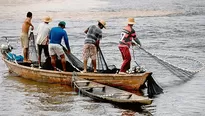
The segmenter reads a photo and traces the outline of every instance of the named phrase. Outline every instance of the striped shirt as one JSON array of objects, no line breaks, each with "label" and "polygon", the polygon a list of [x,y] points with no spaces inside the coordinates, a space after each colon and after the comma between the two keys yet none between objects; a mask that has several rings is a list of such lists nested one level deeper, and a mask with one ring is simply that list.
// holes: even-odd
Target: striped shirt
[{"label": "striped shirt", "polygon": [[96,44],[97,39],[98,40],[101,40],[102,38],[102,32],[100,28],[97,26],[93,25],[89,27],[88,30],[87,35],[84,42],[86,44]]},{"label": "striped shirt", "polygon": [[126,26],[122,31],[121,34],[121,40],[119,41],[120,45],[127,45],[129,48],[131,46],[133,39],[135,42],[136,36],[136,34],[134,29],[130,26]]}]

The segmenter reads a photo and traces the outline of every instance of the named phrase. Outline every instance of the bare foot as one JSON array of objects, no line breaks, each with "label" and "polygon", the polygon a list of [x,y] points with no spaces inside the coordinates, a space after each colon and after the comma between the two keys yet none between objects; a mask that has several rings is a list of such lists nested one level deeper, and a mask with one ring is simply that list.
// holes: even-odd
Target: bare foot
[{"label": "bare foot", "polygon": [[31,60],[23,60],[23,62],[29,63],[33,63],[32,62]]},{"label": "bare foot", "polygon": [[128,73],[123,72],[119,72],[120,75],[124,75]]},{"label": "bare foot", "polygon": [[83,71],[80,72],[82,73],[87,73],[87,70],[83,70]]},{"label": "bare foot", "polygon": [[95,70],[94,73],[97,73],[97,70]]}]

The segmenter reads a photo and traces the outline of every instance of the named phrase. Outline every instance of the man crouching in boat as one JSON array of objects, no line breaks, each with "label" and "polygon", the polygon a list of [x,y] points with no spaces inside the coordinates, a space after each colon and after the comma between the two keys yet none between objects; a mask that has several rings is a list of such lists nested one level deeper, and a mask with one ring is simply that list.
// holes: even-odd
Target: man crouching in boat
[{"label": "man crouching in boat", "polygon": [[64,21],[60,21],[62,22],[59,22],[58,27],[53,27],[50,32],[49,37],[50,40],[49,45],[49,52],[51,56],[51,63],[55,71],[56,71],[56,55],[60,56],[63,69],[63,71],[66,71],[66,61],[63,49],[61,45],[61,41],[63,37],[64,39],[64,41],[68,51],[67,52],[69,55],[70,53],[70,49],[67,33],[64,29],[66,24]]},{"label": "man crouching in boat", "polygon": [[20,37],[23,50],[24,60],[22,61],[27,62],[31,62],[29,59],[28,49],[29,43],[28,33],[29,31],[30,25],[32,27],[31,30],[34,30],[34,27],[31,22],[32,17],[32,13],[30,12],[28,12],[27,15],[27,17],[24,22],[22,26],[22,32]]},{"label": "man crouching in boat", "polygon": [[129,49],[131,45],[134,45],[139,44],[141,47],[141,44],[137,37],[136,36],[135,30],[132,28],[135,23],[134,18],[129,18],[128,21],[128,25],[125,27],[124,28],[121,34],[121,41],[120,39],[119,44],[118,46],[121,53],[122,54],[123,62],[121,66],[121,68],[119,74],[126,74],[126,71],[130,69],[131,57],[131,55]]}]

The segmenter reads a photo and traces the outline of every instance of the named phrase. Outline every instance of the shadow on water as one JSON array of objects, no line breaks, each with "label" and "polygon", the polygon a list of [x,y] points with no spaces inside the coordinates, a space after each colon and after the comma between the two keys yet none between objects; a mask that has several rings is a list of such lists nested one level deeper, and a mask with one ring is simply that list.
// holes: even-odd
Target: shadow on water
[{"label": "shadow on water", "polygon": [[[38,82],[27,79],[25,79],[15,75],[14,73],[8,73],[10,74],[5,74],[5,76],[4,77],[10,81],[15,82],[17,81],[19,83],[15,84],[17,85],[21,88],[18,89],[24,90],[26,92],[37,92],[48,93],[52,95],[52,93],[59,92],[63,93],[64,92],[71,92],[72,90],[72,88],[66,85],[58,84],[53,84]],[[32,88],[36,90],[34,91],[32,91]]]},{"label": "shadow on water", "polygon": [[[89,102],[93,102],[98,103],[100,104],[103,103],[107,104],[111,104],[114,108],[121,109],[123,110],[121,116],[135,116],[136,114],[142,116],[140,115],[147,116],[152,116],[153,109],[154,111],[156,107],[157,106],[152,105],[148,105],[136,104],[119,104],[115,103],[103,102],[100,100],[92,99],[91,97],[92,101]],[[77,94],[82,97],[87,97],[87,96],[82,94],[81,96],[79,93]]]}]

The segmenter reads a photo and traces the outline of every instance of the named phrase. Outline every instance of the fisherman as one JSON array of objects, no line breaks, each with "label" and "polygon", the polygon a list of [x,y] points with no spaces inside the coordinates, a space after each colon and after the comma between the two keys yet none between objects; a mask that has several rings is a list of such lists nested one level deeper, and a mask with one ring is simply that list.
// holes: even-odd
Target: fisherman
[{"label": "fisherman", "polygon": [[29,58],[28,50],[29,44],[28,34],[30,26],[32,27],[31,30],[34,30],[34,27],[31,22],[32,17],[32,13],[30,12],[28,12],[27,15],[27,17],[24,21],[22,25],[22,32],[20,38],[23,50],[23,52],[24,60],[22,61],[27,62],[31,62],[29,59]]},{"label": "fisherman", "polygon": [[133,26],[135,23],[134,18],[128,18],[128,25],[124,27],[124,28],[121,33],[121,41],[120,39],[119,44],[118,46],[120,51],[122,55],[123,62],[121,66],[121,68],[119,74],[126,74],[126,71],[130,69],[131,57],[131,55],[129,49],[131,45],[137,45],[141,46],[141,44],[139,40],[136,36],[135,29],[134,31]]},{"label": "fisherman", "polygon": [[87,34],[84,42],[83,54],[84,70],[83,69],[82,73],[86,73],[87,71],[87,63],[89,56],[91,59],[91,60],[94,72],[97,72],[96,67],[96,61],[97,47],[99,47],[100,40],[102,39],[102,33],[101,29],[105,28],[106,22],[102,20],[100,20],[99,19],[97,27],[96,25],[92,25],[87,28],[84,32]]},{"label": "fisherman", "polygon": [[49,37],[50,40],[49,45],[49,52],[51,56],[51,63],[55,71],[56,71],[56,55],[59,56],[60,56],[63,69],[63,71],[66,71],[66,61],[63,48],[62,49],[61,42],[62,38],[64,38],[64,41],[67,48],[67,53],[70,54],[70,49],[69,42],[68,38],[67,33],[64,29],[66,24],[64,21],[60,21],[58,25],[58,27],[53,27],[50,32]]},{"label": "fisherman", "polygon": [[38,28],[37,29],[37,39],[36,43],[37,43],[38,56],[39,68],[41,68],[41,59],[42,49],[44,50],[44,54],[47,59],[49,57],[48,44],[49,40],[48,38],[50,31],[49,22],[53,21],[52,20],[49,16],[46,16],[43,20],[43,22],[39,24]]}]

